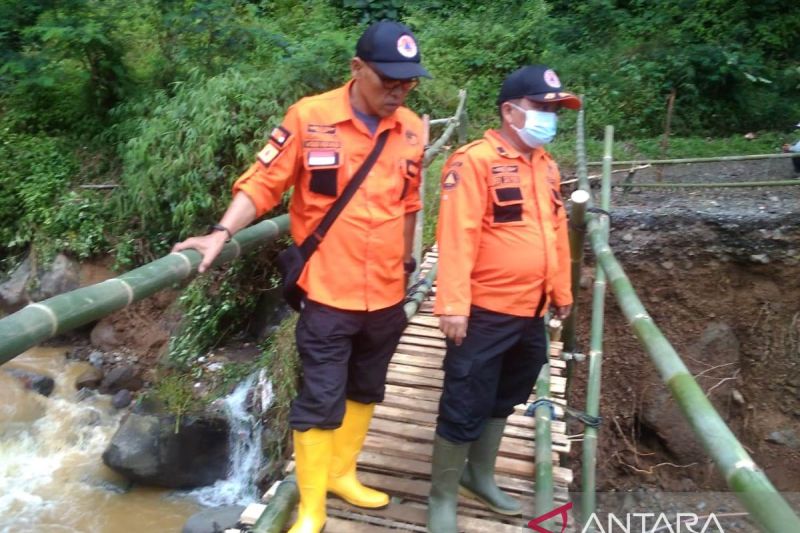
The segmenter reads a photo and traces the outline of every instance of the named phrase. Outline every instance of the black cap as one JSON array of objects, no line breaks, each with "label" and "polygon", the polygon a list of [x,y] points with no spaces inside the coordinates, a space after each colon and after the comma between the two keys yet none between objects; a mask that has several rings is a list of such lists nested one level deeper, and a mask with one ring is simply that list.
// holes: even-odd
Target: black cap
[{"label": "black cap", "polygon": [[521,68],[510,74],[503,82],[497,102],[498,104],[523,97],[539,102],[558,102],[562,105],[571,109],[580,109],[581,105],[580,100],[575,94],[563,91],[560,80],[554,71],[545,65],[530,65]]},{"label": "black cap", "polygon": [[401,80],[422,77],[431,77],[427,70],[420,65],[421,59],[416,39],[410,29],[404,25],[394,21],[382,21],[374,23],[366,29],[358,41],[356,47],[356,56],[367,62],[384,77]]}]

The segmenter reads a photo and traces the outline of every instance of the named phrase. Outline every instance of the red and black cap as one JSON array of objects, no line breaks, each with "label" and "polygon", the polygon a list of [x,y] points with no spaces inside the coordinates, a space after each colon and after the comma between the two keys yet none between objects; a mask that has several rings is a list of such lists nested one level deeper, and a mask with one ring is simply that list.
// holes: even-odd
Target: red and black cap
[{"label": "red and black cap", "polygon": [[580,109],[581,101],[575,94],[563,91],[561,83],[555,72],[545,65],[529,65],[519,69],[507,76],[502,85],[499,96],[497,101],[498,105],[504,102],[524,97],[537,102],[558,102],[569,109]]},{"label": "red and black cap", "polygon": [[369,63],[378,73],[387,78],[403,80],[421,77],[431,77],[427,70],[421,65],[421,58],[416,39],[410,29],[403,24],[393,21],[381,21],[373,24],[366,29],[359,39],[356,45],[356,56]]}]

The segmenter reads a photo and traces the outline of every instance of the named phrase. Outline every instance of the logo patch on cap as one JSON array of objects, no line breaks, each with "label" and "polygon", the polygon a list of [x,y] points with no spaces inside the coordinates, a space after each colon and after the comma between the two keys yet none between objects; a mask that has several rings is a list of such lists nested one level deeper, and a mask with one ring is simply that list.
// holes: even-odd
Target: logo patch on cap
[{"label": "logo patch on cap", "polygon": [[397,49],[399,53],[403,56],[407,58],[414,58],[417,54],[417,46],[414,40],[410,35],[405,34],[400,36],[397,42]]},{"label": "logo patch on cap", "polygon": [[555,72],[551,69],[547,69],[544,73],[544,81],[550,86],[554,88],[560,88],[561,84],[559,79]]}]

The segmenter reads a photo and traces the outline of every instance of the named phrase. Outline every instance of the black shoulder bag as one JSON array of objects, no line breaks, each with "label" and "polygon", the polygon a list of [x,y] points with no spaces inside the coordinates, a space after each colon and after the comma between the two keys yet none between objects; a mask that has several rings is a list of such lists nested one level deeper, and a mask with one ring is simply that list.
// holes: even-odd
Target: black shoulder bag
[{"label": "black shoulder bag", "polygon": [[297,283],[307,261],[316,250],[329,229],[360,186],[378,158],[385,145],[389,132],[388,128],[380,134],[372,150],[346,186],[341,195],[335,201],[315,230],[299,245],[293,244],[281,252],[278,256],[278,266],[282,279],[284,300],[296,311],[300,311],[305,292]]}]

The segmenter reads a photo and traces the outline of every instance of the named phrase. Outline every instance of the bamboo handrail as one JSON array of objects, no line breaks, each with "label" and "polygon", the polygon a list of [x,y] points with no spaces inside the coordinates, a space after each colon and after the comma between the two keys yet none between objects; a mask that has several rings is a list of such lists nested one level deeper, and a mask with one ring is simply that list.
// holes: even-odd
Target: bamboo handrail
[{"label": "bamboo handrail", "polygon": [[638,183],[634,182],[617,185],[624,188],[721,188],[735,188],[739,187],[743,188],[760,187],[787,186],[795,186],[800,185],[800,179],[791,179],[789,180],[755,181],[741,182],[701,183],[652,183],[648,182]]},{"label": "bamboo handrail", "polygon": [[[114,278],[34,303],[0,320],[0,365],[28,349],[53,336],[101,318],[194,275],[201,260],[200,254],[194,250],[187,250],[173,253]],[[281,215],[241,230],[226,244],[214,262],[214,266],[230,261],[259,246],[277,239],[288,231],[288,215]]]},{"label": "bamboo handrail", "polygon": [[[641,164],[660,165],[711,162],[735,161],[768,159],[775,159],[796,157],[800,157],[799,153],[776,153],[772,154],[760,154],[727,156],[706,157],[694,158],[672,159],[657,159],[623,160],[614,162],[614,165],[637,165]],[[590,166],[601,166],[603,161],[593,161],[586,164]]]},{"label": "bamboo handrail", "polygon": [[[788,531],[800,531],[800,519],[757,466],[716,411],[679,356],[648,314],[609,245],[604,222],[597,216],[592,216],[588,226],[589,238],[598,262],[611,285],[619,305],[684,415],[692,430],[714,462],[729,486],[763,530],[769,533],[782,533]],[[604,162],[610,168],[610,161],[604,158]]]},{"label": "bamboo handrail", "polygon": [[[598,418],[601,392],[604,315],[606,284],[606,276],[602,268],[597,267],[592,296],[592,311],[590,327],[590,349],[588,357],[588,373],[586,395],[586,414]],[[584,430],[584,439],[582,453],[582,476],[583,490],[581,498],[581,506],[583,523],[588,525],[591,514],[595,512],[596,498],[597,428],[587,425]],[[601,194],[601,208],[608,213],[610,206],[610,185],[613,143],[613,127],[607,126],[605,132],[605,141],[603,175]],[[595,219],[595,224],[600,226],[600,230],[607,240],[610,229],[607,215]]]}]

